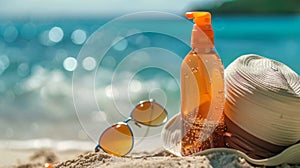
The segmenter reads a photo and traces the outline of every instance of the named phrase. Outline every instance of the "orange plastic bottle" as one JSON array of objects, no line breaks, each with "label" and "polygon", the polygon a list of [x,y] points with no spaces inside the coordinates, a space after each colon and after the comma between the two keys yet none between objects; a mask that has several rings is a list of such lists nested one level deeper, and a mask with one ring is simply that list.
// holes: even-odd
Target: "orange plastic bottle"
[{"label": "orange plastic bottle", "polygon": [[224,98],[224,67],[220,58],[214,49],[214,33],[212,29],[210,12],[187,12],[186,17],[190,19],[194,18],[195,25],[192,32],[191,43],[192,50],[184,59],[181,68],[181,104],[182,126],[181,155],[186,156],[209,148],[220,147],[224,147],[223,135],[225,127],[224,123],[223,112],[225,99]]}]

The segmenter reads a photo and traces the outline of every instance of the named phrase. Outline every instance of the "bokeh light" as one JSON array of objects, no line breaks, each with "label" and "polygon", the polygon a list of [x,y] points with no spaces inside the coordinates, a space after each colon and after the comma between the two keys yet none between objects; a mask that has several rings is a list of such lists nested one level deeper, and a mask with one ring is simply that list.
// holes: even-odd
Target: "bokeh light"
[{"label": "bokeh light", "polygon": [[4,40],[9,43],[13,42],[17,39],[18,35],[18,31],[16,27],[14,26],[8,26],[4,31],[3,36]]},{"label": "bokeh light", "polygon": [[0,75],[7,69],[10,63],[10,62],[9,58],[5,55],[1,55],[0,58]]},{"label": "bokeh light", "polygon": [[18,67],[17,72],[20,77],[23,77],[29,74],[29,67],[27,63],[21,63]]},{"label": "bokeh light", "polygon": [[51,40],[51,41],[56,43],[60,42],[63,38],[64,37],[64,33],[62,29],[59,27],[53,27],[49,32],[49,40]]},{"label": "bokeh light", "polygon": [[27,40],[35,39],[33,38],[36,36],[37,28],[35,24],[30,22],[31,23],[28,23],[24,24],[22,28],[20,33],[23,38]]},{"label": "bokeh light", "polygon": [[68,57],[64,60],[63,65],[64,69],[68,71],[74,71],[77,67],[77,60],[73,57]]},{"label": "bokeh light", "polygon": [[115,39],[114,42],[118,42],[113,46],[114,49],[118,51],[122,51],[126,49],[128,46],[128,42],[124,37],[122,40],[122,37],[119,37]]},{"label": "bokeh light", "polygon": [[105,93],[107,97],[111,99],[115,99],[119,97],[119,93],[117,89],[114,89],[112,85],[109,85],[105,87]]},{"label": "bokeh light", "polygon": [[96,60],[92,57],[87,57],[83,60],[82,65],[84,69],[89,71],[94,70],[97,64],[96,65]]},{"label": "bokeh light", "polygon": [[105,112],[103,111],[94,111],[91,115],[91,119],[97,122],[100,122],[107,121],[107,116]]},{"label": "bokeh light", "polygon": [[46,30],[42,32],[41,32],[39,36],[39,39],[40,43],[46,46],[53,46],[55,43],[49,39],[49,32],[50,31]]},{"label": "bokeh light", "polygon": [[84,43],[87,37],[87,35],[85,31],[81,29],[76,29],[78,30],[73,31],[71,37],[72,42],[75,44],[80,45]]},{"label": "bokeh light", "polygon": [[141,91],[142,87],[142,83],[140,81],[136,80],[132,80],[129,85],[129,90],[132,92],[137,92]]}]

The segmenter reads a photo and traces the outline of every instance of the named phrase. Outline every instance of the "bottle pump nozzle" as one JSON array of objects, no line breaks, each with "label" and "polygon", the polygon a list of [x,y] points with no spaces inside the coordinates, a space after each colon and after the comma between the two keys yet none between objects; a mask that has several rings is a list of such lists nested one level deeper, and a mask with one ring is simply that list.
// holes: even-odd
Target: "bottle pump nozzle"
[{"label": "bottle pump nozzle", "polygon": [[[196,43],[200,43],[196,41],[198,40],[201,35],[201,33],[204,32],[205,34],[211,42],[213,45],[214,43],[214,33],[212,28],[211,19],[211,14],[208,12],[188,12],[185,14],[188,19],[194,19],[194,23],[195,23],[192,36],[192,46],[198,44]],[[198,32],[201,31],[203,31],[202,32]]]}]

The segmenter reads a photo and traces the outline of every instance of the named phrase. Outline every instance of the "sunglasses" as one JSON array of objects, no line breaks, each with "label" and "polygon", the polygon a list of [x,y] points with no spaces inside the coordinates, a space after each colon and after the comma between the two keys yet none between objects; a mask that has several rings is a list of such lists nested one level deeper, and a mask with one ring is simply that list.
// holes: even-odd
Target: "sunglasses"
[{"label": "sunglasses", "polygon": [[95,149],[97,153],[101,148],[105,152],[112,155],[119,156],[123,156],[127,154],[132,150],[134,143],[133,133],[128,123],[130,121],[134,121],[137,125],[140,124],[153,127],[163,125],[167,120],[167,112],[164,107],[157,103],[152,99],[146,101],[142,101],[137,105],[135,107],[128,118],[122,122],[119,122],[106,129],[101,135],[99,139],[98,144]]}]

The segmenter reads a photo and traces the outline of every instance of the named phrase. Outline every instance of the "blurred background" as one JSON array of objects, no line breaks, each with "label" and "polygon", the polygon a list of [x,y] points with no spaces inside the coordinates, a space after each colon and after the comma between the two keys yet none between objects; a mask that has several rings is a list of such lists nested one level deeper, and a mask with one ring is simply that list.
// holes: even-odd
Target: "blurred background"
[{"label": "blurred background", "polygon": [[[179,72],[181,59],[190,51],[189,46],[172,37],[160,34],[140,32],[136,29],[128,30],[138,33],[119,41],[108,50],[101,61],[97,60],[97,55],[78,60],[77,56],[90,37],[95,36],[101,27],[115,18],[135,12],[154,11],[166,12],[183,17],[185,12],[203,10],[212,12],[216,48],[225,66],[241,55],[255,53],[284,63],[300,74],[300,68],[300,0],[194,0],[188,1],[176,0],[168,1],[154,0],[150,1],[142,0],[123,1],[119,0],[102,1],[96,0],[80,0],[76,1],[66,0],[46,0],[42,1],[34,0],[11,1],[0,0],[0,137],[1,145],[5,146],[14,142],[29,142],[25,145],[9,145],[14,148],[24,148],[30,144],[37,147],[51,144],[51,140],[60,141],[67,140],[95,142],[101,131],[110,124],[121,121],[129,115],[133,106],[143,99],[155,98],[167,108],[170,117],[176,114],[179,110],[179,93],[178,76],[156,68],[146,68],[136,72],[133,67],[143,61],[163,62],[171,69]],[[76,93],[81,93],[75,99],[84,104],[80,106],[81,113],[76,112],[72,91],[72,81],[73,73],[79,68],[89,72],[98,72],[85,76],[80,76],[82,83],[89,83],[94,85],[93,91],[99,109],[92,109],[89,105],[93,100],[86,97],[85,93],[90,92],[90,88],[78,85],[74,88]],[[182,34],[190,34],[192,27],[192,23],[180,22],[163,18],[156,18],[151,20],[151,25],[158,28],[162,22],[169,23],[163,28],[167,31],[182,31]],[[132,56],[132,61],[127,64],[127,69],[118,70],[118,65],[131,53],[137,50],[151,47],[159,47],[173,52],[179,59],[164,59],[163,55],[173,54],[158,50],[155,57],[146,51],[140,51],[137,57]],[[149,24],[149,20],[138,19],[131,24]],[[112,87],[112,78],[115,73],[124,77],[115,79]],[[158,135],[160,128],[157,128],[153,131]],[[93,43],[95,48],[100,47]],[[137,136],[143,137],[143,133]]]}]

